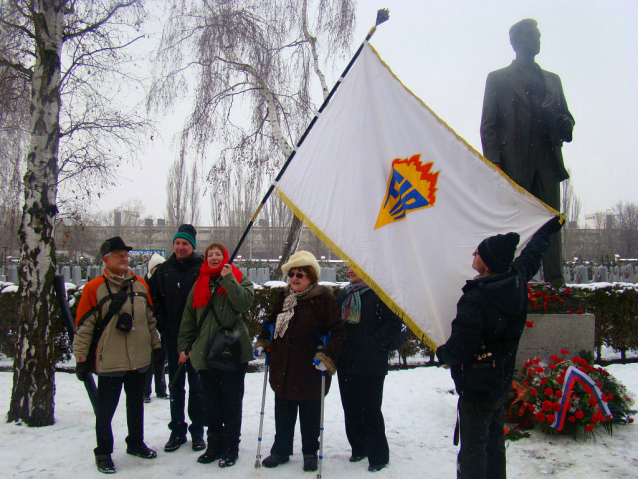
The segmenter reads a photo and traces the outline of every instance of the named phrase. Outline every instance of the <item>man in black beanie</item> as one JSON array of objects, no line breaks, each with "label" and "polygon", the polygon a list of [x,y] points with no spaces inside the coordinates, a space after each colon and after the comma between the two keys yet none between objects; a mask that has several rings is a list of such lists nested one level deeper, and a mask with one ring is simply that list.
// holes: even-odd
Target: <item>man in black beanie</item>
[{"label": "man in black beanie", "polygon": [[481,242],[475,252],[472,266],[479,274],[463,286],[463,294],[457,305],[457,315],[452,324],[451,336],[436,352],[440,362],[449,365],[459,398],[459,420],[454,436],[454,444],[458,444],[459,428],[461,445],[457,462],[457,479],[506,479],[506,461],[504,441],[504,404],[511,386],[518,345],[527,319],[527,284],[540,268],[541,261],[550,244],[550,235],[561,230],[563,216],[552,219],[539,229],[515,261],[514,257],[520,238],[516,232],[493,236]]},{"label": "man in black beanie", "polygon": [[[173,253],[168,260],[158,266],[156,271],[149,280],[149,286],[154,306],[154,312],[167,354],[169,374],[171,380],[177,371],[178,364],[177,337],[188,296],[199,275],[203,259],[196,251],[196,230],[191,224],[182,224],[173,238]],[[207,447],[203,437],[204,431],[204,417],[201,384],[197,373],[188,361],[185,368],[182,368],[173,388],[169,391],[171,420],[168,426],[171,431],[170,437],[164,448],[164,452],[174,452],[187,441],[187,431],[191,434],[193,451],[201,451]],[[191,424],[185,422],[186,378],[188,378],[189,389],[187,409]]]}]

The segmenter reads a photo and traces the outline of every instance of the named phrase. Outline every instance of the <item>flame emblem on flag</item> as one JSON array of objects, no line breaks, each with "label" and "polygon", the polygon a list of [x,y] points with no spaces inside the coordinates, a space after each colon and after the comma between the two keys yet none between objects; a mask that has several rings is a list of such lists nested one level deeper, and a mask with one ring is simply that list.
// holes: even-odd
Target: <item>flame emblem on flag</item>
[{"label": "flame emblem on flag", "polygon": [[402,220],[410,213],[417,210],[434,206],[436,201],[437,182],[440,171],[431,173],[433,162],[422,164],[420,160],[421,154],[416,154],[409,158],[402,159],[398,158],[393,160],[392,167],[385,196],[374,229],[376,229],[391,223]]}]

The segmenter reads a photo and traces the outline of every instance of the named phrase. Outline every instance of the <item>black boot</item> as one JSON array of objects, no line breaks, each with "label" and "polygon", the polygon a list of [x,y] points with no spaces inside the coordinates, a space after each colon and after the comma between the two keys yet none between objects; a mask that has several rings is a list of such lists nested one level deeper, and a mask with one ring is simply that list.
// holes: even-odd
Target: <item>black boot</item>
[{"label": "black boot", "polygon": [[112,474],[116,473],[116,469],[114,464],[111,458],[111,454],[97,455],[96,453],[95,458],[98,471],[105,474]]},{"label": "black boot", "polygon": [[222,452],[221,457],[219,461],[219,467],[225,468],[226,467],[231,467],[237,462],[238,456],[239,444],[240,440],[238,436],[222,435]]},{"label": "black boot", "polygon": [[150,449],[146,444],[142,443],[136,446],[127,446],[126,452],[127,454],[147,459],[153,459],[157,457],[157,451]]},{"label": "black boot", "polygon": [[208,434],[207,441],[208,443],[206,452],[198,458],[197,463],[208,464],[218,460],[221,456],[220,437],[217,435]]},{"label": "black boot", "polygon": [[281,464],[285,463],[289,461],[289,456],[281,456],[275,453],[273,453],[267,457],[262,461],[262,465],[267,468],[272,468],[276,467]]},{"label": "black boot", "polygon": [[193,451],[201,451],[207,448],[206,443],[203,438],[204,437],[197,436],[193,436],[192,439],[192,446],[191,446]]},{"label": "black boot", "polygon": [[164,448],[164,452],[171,452],[175,451],[180,448],[181,445],[187,442],[186,436],[174,435],[172,433],[169,439]]},{"label": "black boot", "polygon": [[316,471],[318,468],[318,458],[317,454],[304,454],[303,457],[304,463],[303,470],[307,472]]}]

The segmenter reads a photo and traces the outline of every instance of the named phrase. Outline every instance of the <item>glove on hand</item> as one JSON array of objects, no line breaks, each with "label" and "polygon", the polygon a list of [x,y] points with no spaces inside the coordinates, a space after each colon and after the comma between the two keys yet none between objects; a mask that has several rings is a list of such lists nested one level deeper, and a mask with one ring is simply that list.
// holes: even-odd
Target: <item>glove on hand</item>
[{"label": "glove on hand", "polygon": [[264,347],[260,346],[255,349],[254,348],[253,355],[256,359],[259,359],[265,357],[265,351]]},{"label": "glove on hand", "polygon": [[87,380],[88,379],[90,374],[89,365],[87,362],[76,362],[75,372],[78,379],[83,382]]},{"label": "glove on hand", "polygon": [[327,367],[323,361],[321,361],[317,358],[316,357],[313,361],[314,364],[316,369],[320,371],[327,371],[328,368]]},{"label": "glove on hand", "polygon": [[156,368],[158,368],[165,364],[165,354],[164,350],[161,346],[160,348],[154,349],[152,352],[152,365]]},{"label": "glove on hand", "polygon": [[565,221],[565,217],[561,214],[562,215],[556,216],[551,219],[537,231],[543,234],[550,235],[554,234],[560,231],[563,226]]}]

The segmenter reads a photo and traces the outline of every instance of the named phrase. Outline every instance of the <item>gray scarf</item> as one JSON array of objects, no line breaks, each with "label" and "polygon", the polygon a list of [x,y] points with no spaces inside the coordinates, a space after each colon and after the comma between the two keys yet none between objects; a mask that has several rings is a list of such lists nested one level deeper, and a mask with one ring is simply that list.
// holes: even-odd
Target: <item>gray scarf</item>
[{"label": "gray scarf", "polygon": [[283,304],[282,312],[278,314],[276,322],[275,331],[273,338],[283,337],[287,329],[289,321],[294,315],[294,309],[297,304],[297,298],[306,295],[316,286],[314,284],[305,290],[300,292],[295,292],[290,287],[290,292],[286,297]]}]

